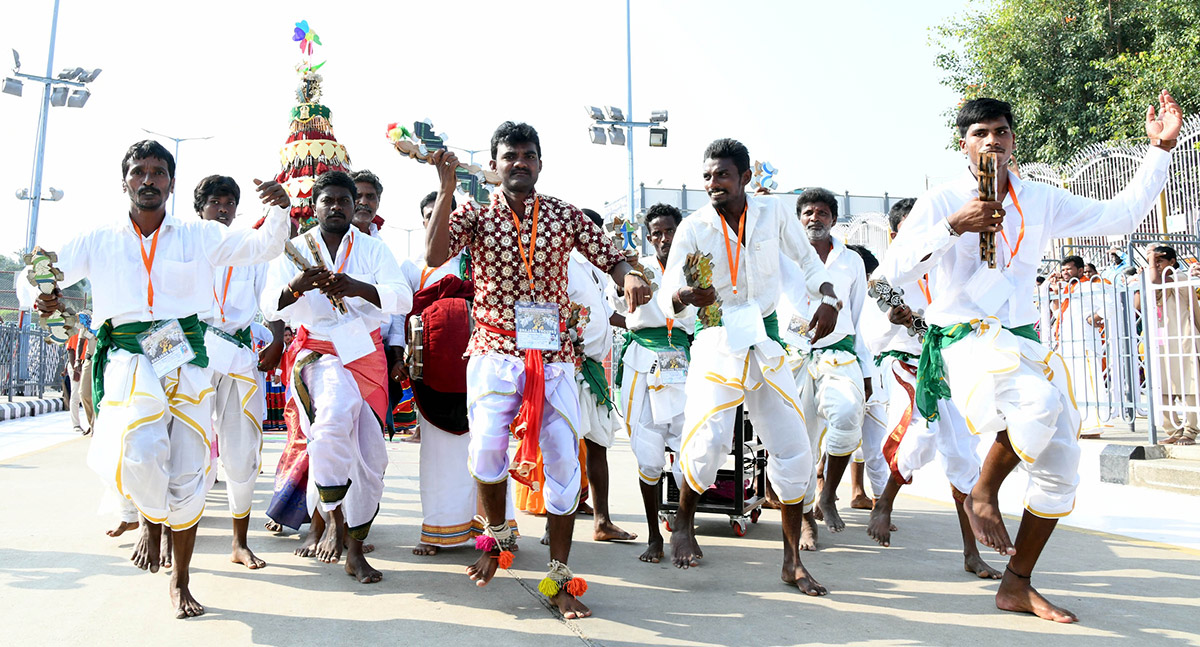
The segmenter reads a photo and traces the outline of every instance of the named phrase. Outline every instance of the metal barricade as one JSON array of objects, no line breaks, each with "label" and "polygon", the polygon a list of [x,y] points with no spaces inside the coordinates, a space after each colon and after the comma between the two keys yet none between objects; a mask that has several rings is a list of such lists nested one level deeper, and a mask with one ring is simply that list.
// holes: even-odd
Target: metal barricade
[{"label": "metal barricade", "polygon": [[66,361],[66,348],[62,345],[47,343],[48,333],[42,329],[28,327],[20,328],[14,325],[0,325],[0,392],[10,401],[17,395],[44,397],[46,389],[62,389],[62,376]]},{"label": "metal barricade", "polygon": [[1145,338],[1150,370],[1150,441],[1155,444],[1159,427],[1168,435],[1197,435],[1200,407],[1197,402],[1200,390],[1200,301],[1197,295],[1200,288],[1200,278],[1189,278],[1184,270],[1174,271],[1167,269],[1161,283],[1153,283],[1145,273],[1142,277],[1141,286],[1146,312]]}]

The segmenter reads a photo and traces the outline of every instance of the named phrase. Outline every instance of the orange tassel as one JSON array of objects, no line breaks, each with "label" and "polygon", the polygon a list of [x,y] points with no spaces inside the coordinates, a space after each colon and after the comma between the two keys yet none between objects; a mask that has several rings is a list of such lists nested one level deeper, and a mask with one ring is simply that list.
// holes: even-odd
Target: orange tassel
[{"label": "orange tassel", "polygon": [[586,581],[582,578],[578,577],[574,577],[566,583],[565,588],[568,594],[572,595],[574,597],[579,597],[586,593],[588,586]]},{"label": "orange tassel", "polygon": [[507,569],[511,567],[513,562],[514,556],[510,551],[504,550],[500,552],[497,558],[499,568],[503,569]]}]

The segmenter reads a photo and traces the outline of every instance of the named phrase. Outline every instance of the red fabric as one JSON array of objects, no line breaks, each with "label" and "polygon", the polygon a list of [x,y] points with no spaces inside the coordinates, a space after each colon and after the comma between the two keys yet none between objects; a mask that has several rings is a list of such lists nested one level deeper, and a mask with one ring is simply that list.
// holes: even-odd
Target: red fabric
[{"label": "red fabric", "polygon": [[[893,367],[893,377],[909,396],[909,403],[897,426],[886,437],[882,447],[882,452],[892,473],[894,478],[897,482],[906,484],[911,483],[911,478],[906,479],[900,474],[897,453],[900,445],[911,423],[914,408],[915,392],[913,388],[895,372]],[[917,368],[901,362],[896,363],[915,378]]]},{"label": "red fabric", "polygon": [[466,361],[465,352],[471,335],[470,316],[468,301],[474,294],[473,284],[453,275],[448,275],[437,282],[420,290],[414,295],[413,306],[409,316],[419,315],[423,323],[423,360],[422,381],[431,389],[444,393],[466,393]]},{"label": "red fabric", "polygon": [[[344,366],[353,376],[364,399],[381,422],[387,420],[388,390],[388,375],[387,364],[379,328],[370,333],[377,350]],[[300,326],[295,335],[293,341],[284,354],[283,363],[283,375],[290,377],[295,362],[301,350],[306,349],[325,355],[338,355],[332,342],[311,338],[306,326]]]},{"label": "red fabric", "polygon": [[[545,397],[544,370],[542,351],[527,349],[525,353],[525,385],[520,408],[512,426],[512,433],[518,440],[518,445],[509,471],[514,479],[536,491],[541,490],[541,483],[537,479],[539,474],[538,468],[540,430],[543,416]],[[479,322],[479,326],[492,333],[511,337],[515,337],[515,331],[507,331]]]}]

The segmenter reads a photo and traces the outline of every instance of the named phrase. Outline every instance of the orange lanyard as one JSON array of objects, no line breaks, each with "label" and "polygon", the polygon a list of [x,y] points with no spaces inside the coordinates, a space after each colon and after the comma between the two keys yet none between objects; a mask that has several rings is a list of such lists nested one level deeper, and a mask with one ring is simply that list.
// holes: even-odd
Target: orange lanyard
[{"label": "orange lanyard", "polygon": [[531,297],[534,289],[534,281],[532,269],[532,260],[537,233],[537,224],[540,205],[540,198],[535,196],[529,249],[529,253],[527,256],[521,241],[520,231],[521,229],[521,223],[514,210],[512,215],[516,229],[516,240],[521,258],[525,266],[530,285]]},{"label": "orange lanyard", "polygon": [[740,262],[740,257],[742,249],[742,240],[744,232],[746,216],[746,211],[748,207],[748,200],[740,219],[737,241],[737,251],[736,260],[731,250],[728,238],[729,229],[724,217],[718,213],[723,226],[724,239],[728,261],[730,265],[731,278],[733,294],[737,295],[737,281]]},{"label": "orange lanyard", "polygon": [[422,269],[419,286],[419,290],[424,288],[427,280],[429,276],[433,274],[438,268],[427,268],[423,270]]},{"label": "orange lanyard", "polygon": [[926,274],[924,278],[917,281],[918,285],[926,300],[927,304],[931,304],[931,294],[930,290],[928,286],[928,274]]},{"label": "orange lanyard", "polygon": [[1012,263],[1021,246],[1025,233],[1025,219],[1021,207],[1010,182],[1008,186],[1008,193],[1012,200],[1021,217],[1019,233],[1015,247],[1011,246],[1004,230],[1001,230],[1001,234],[1005,243],[1009,250],[1010,257],[1005,266],[1006,270]]},{"label": "orange lanyard", "polygon": [[342,261],[337,270],[337,273],[343,273],[345,267],[348,261],[354,242],[355,236],[351,231],[350,239],[344,256]]},{"label": "orange lanyard", "polygon": [[226,323],[225,310],[224,306],[227,298],[233,268],[232,266],[227,269],[225,278],[223,291],[221,296],[218,300],[214,286],[214,298],[217,300],[221,316],[222,323]]},{"label": "orange lanyard", "polygon": [[152,280],[152,267],[155,259],[158,236],[162,228],[162,222],[156,230],[152,238],[152,243],[149,255],[147,255],[144,245],[143,236],[137,223],[131,219],[131,220],[139,239],[139,246],[144,266],[147,272],[147,279],[148,307],[151,315],[153,314],[154,292]]},{"label": "orange lanyard", "polygon": [[[675,321],[673,317],[666,316],[666,325],[667,329],[668,345],[673,348],[672,337],[672,332]],[[662,271],[662,275],[665,276],[665,265],[656,258],[656,262],[659,264]]]}]

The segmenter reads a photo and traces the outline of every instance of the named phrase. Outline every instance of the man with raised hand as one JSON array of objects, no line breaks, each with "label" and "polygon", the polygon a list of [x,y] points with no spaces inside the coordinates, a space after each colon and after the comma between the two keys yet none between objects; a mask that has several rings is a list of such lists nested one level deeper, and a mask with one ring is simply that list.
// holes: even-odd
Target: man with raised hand
[{"label": "man with raised hand", "polygon": [[[966,154],[967,167],[959,177],[922,195],[885,256],[881,271],[891,282],[906,284],[928,273],[938,290],[925,315],[929,325],[919,361],[916,402],[921,415],[936,420],[938,399],[952,398],[972,433],[995,435],[979,480],[963,504],[978,541],[1010,558],[996,597],[996,607],[1066,623],[1078,621],[1074,614],[1049,602],[1033,588],[1029,578],[1058,520],[1072,511],[1078,482],[1080,417],[1070,393],[1065,362],[1039,342],[1034,326],[1038,319],[1033,297],[1043,252],[1052,238],[1129,234],[1143,221],[1163,188],[1184,115],[1165,89],[1147,112],[1145,130],[1151,142],[1143,162],[1127,186],[1110,201],[1097,201],[1045,184],[1023,181],[1007,169],[1016,139],[1010,105],[985,97],[964,103],[957,116],[961,150]],[[1019,465],[1029,475],[1024,513],[1015,542],[1009,537],[999,506],[998,493],[1005,478]],[[979,199],[978,163],[982,153],[996,154],[996,201]],[[994,235],[995,268],[980,258],[980,234]]]}]

